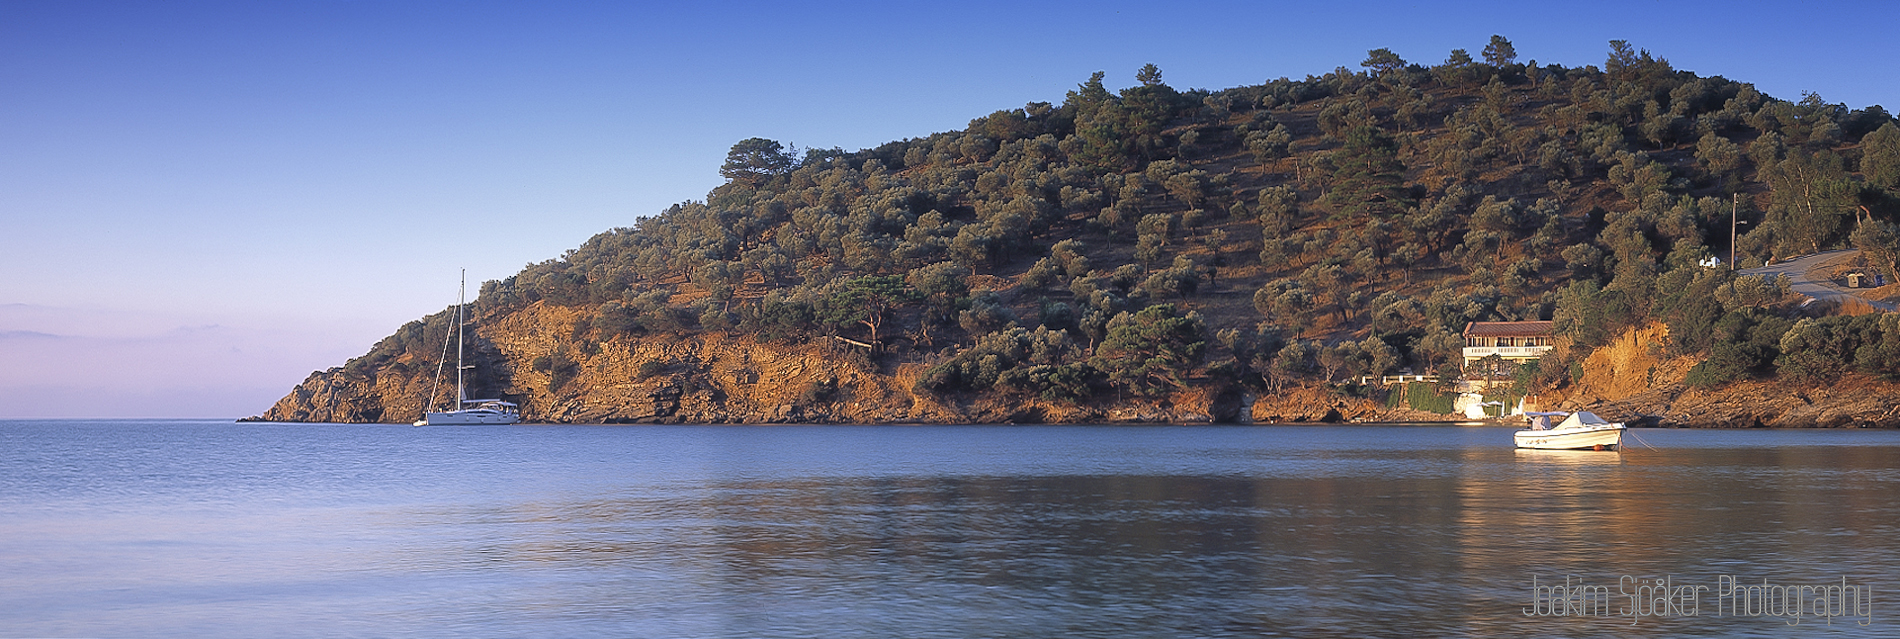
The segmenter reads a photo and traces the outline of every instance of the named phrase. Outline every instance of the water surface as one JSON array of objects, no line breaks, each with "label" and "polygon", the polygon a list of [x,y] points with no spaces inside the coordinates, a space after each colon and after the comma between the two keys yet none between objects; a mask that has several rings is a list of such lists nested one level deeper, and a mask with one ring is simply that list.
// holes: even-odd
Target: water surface
[{"label": "water surface", "polygon": [[[553,426],[433,427],[154,421],[0,421],[0,636],[191,637],[311,636],[726,637],[1788,636],[1900,636],[1883,614],[1893,610],[1900,520],[1900,433],[1886,431],[1639,431],[1648,444],[1619,454],[1514,451],[1509,429],[1460,427],[792,426],[748,427]],[[1787,586],[1847,582],[1874,590],[1872,626],[1862,620],[1719,615],[1708,593],[1697,616],[1631,617],[1620,594],[1597,616],[1525,616],[1533,588],[1567,576],[1617,592],[1621,576],[1714,587],[1723,576]]]}]

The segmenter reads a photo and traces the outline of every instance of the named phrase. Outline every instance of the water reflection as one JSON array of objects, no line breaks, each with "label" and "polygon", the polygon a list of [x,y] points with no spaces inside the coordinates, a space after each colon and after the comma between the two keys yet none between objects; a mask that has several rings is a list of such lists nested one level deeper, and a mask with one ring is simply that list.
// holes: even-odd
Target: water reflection
[{"label": "water reflection", "polygon": [[[117,446],[115,430],[84,446],[64,434],[13,439],[0,456],[0,630],[44,636],[1014,637],[1785,636],[1782,619],[1721,617],[1630,620],[1612,600],[1607,618],[1525,617],[1532,585],[1571,578],[1616,589],[1621,576],[1713,585],[1724,576],[1793,584],[1847,579],[1892,593],[1900,522],[1900,436],[1889,432],[1867,445],[1808,445],[1848,434],[1644,433],[1660,451],[1512,451],[1508,429],[1463,428],[1043,428],[578,429],[245,431],[219,448],[185,446],[222,434],[152,431],[160,438]],[[1854,637],[1894,632],[1848,626]]]},{"label": "water reflection", "polygon": [[1524,449],[1520,448],[1513,451],[1518,462],[1557,465],[1617,465],[1622,463],[1622,454],[1616,451]]},{"label": "water reflection", "polygon": [[[548,611],[618,611],[676,631],[711,636],[942,636],[1114,636],[1155,631],[1202,636],[1521,636],[1527,633],[1634,636],[1769,636],[1782,631],[1779,620],[1722,618],[1648,619],[1633,628],[1622,615],[1602,619],[1524,618],[1533,574],[1548,582],[1571,574],[1614,589],[1623,575],[1715,583],[1719,575],[1817,580],[1878,578],[1894,560],[1894,546],[1878,536],[1898,522],[1885,476],[1894,456],[1834,451],[1826,468],[1811,468],[1814,457],[1746,451],[1678,456],[1473,450],[1410,454],[1382,462],[1414,469],[1403,477],[1353,471],[1347,462],[1317,476],[1094,476],[812,479],[715,483],[672,490],[520,506],[508,512],[460,513],[507,529],[473,543],[462,563],[436,569],[536,573],[569,577],[524,608]],[[1366,453],[1368,467],[1380,467],[1382,455]]]}]

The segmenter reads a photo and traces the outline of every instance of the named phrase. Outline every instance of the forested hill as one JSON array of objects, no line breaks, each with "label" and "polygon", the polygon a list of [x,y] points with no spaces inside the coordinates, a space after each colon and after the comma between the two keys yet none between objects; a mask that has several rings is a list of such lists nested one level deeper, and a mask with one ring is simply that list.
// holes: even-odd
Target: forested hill
[{"label": "forested hill", "polygon": [[[1541,366],[1516,372],[1521,391],[1559,391],[1577,382],[1589,351],[1633,329],[1666,324],[1666,355],[1697,363],[1682,381],[1692,388],[1900,373],[1900,325],[1877,317],[1812,319],[1783,286],[1704,266],[1711,257],[1751,265],[1834,247],[1856,246],[1890,279],[1900,258],[1900,129],[1881,106],[1853,109],[1810,94],[1789,102],[1721,77],[1701,77],[1617,40],[1599,67],[1521,62],[1506,38],[1493,37],[1477,58],[1460,49],[1436,65],[1414,64],[1380,48],[1353,69],[1214,91],[1172,88],[1153,64],[1138,70],[1137,85],[1111,92],[1098,72],[1055,103],[1039,102],[974,118],[967,127],[860,150],[790,149],[767,138],[738,141],[719,173],[729,180],[706,196],[598,235],[564,255],[483,285],[476,307],[484,390],[520,401],[529,419],[611,421],[1110,419],[1193,404],[1219,420],[1237,396],[1368,395],[1346,381],[1405,370],[1457,378],[1466,321],[1554,319],[1569,344]],[[345,367],[316,373],[266,419],[411,420],[425,402],[449,316],[440,314],[408,324]],[[749,363],[771,352],[798,353],[810,365],[776,372]],[[1731,248],[1731,214],[1742,232]]]}]

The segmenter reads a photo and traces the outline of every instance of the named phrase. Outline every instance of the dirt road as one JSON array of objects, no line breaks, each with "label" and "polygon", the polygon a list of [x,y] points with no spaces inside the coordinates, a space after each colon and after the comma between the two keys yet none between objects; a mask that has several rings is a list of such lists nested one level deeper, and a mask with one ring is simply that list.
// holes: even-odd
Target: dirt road
[{"label": "dirt road", "polygon": [[1741,270],[1740,274],[1773,277],[1787,275],[1791,280],[1791,287],[1795,292],[1817,300],[1842,302],[1849,298],[1857,299],[1883,311],[1892,312],[1896,310],[1895,304],[1860,297],[1850,290],[1839,287],[1828,276],[1835,267],[1849,262],[1860,255],[1857,249],[1845,249],[1814,254],[1767,266]]}]

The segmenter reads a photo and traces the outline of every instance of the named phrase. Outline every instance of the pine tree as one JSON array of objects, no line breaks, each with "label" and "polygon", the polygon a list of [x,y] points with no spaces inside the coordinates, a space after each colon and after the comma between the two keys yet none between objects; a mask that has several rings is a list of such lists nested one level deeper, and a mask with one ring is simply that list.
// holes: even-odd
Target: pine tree
[{"label": "pine tree", "polygon": [[1482,55],[1487,64],[1496,67],[1502,67],[1515,63],[1516,53],[1512,43],[1501,35],[1492,35],[1486,47],[1482,50]]},{"label": "pine tree", "polygon": [[1875,131],[1865,136],[1862,141],[1861,173],[1868,184],[1894,191],[1900,191],[1900,127],[1889,121]]}]

